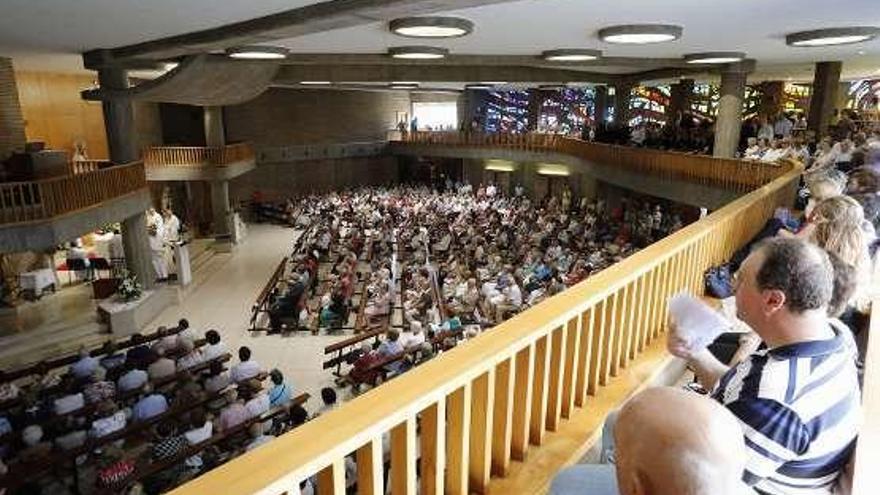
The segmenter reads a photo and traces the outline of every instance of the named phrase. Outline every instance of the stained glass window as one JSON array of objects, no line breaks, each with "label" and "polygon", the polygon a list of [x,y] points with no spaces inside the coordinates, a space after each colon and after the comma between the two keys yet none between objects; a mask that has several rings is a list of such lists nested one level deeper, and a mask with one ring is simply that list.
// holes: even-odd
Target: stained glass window
[{"label": "stained glass window", "polygon": [[568,134],[581,134],[585,125],[593,124],[595,109],[595,90],[591,88],[563,88],[563,89],[543,92],[545,97],[541,105],[538,122],[538,131]]},{"label": "stained glass window", "polygon": [[[713,120],[717,114],[718,104],[720,94],[718,85],[708,84],[695,84],[691,99],[690,110],[693,115],[701,120]],[[746,102],[749,98],[747,89]]]},{"label": "stained glass window", "polygon": [[880,99],[880,80],[859,80],[851,83],[848,91],[847,108],[876,111],[878,108],[878,99]]},{"label": "stained glass window", "polygon": [[659,86],[639,86],[634,89],[630,101],[630,119],[629,126],[635,126],[646,122],[659,123],[665,123],[666,119],[666,110],[670,103],[670,92],[671,90],[669,85],[663,85]]},{"label": "stained glass window", "polygon": [[529,95],[528,91],[489,91],[485,109],[486,114],[485,123],[485,131],[490,132],[513,133],[523,133],[527,131],[528,121],[528,109]]}]

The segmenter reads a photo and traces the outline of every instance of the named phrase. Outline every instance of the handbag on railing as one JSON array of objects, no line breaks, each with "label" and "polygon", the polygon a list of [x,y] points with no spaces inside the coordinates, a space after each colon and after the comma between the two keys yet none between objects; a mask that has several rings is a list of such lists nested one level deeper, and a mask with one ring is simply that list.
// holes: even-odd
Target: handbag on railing
[{"label": "handbag on railing", "polygon": [[726,263],[721,265],[710,267],[704,274],[704,284],[706,294],[716,298],[723,299],[734,295],[734,289],[732,280],[732,276],[729,264]]}]

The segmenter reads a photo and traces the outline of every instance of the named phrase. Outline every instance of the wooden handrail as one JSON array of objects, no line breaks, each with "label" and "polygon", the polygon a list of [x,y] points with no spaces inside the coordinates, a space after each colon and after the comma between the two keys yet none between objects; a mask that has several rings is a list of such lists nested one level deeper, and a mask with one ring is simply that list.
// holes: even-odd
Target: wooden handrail
[{"label": "wooden handrail", "polygon": [[70,173],[73,175],[97,171],[97,170],[111,166],[111,161],[104,159],[88,159],[84,160],[74,160],[70,162]]},{"label": "wooden handrail", "polygon": [[35,181],[0,183],[0,225],[23,223],[43,220],[88,208],[146,187],[146,179],[143,162],[137,162],[128,164],[112,166],[93,171]]},{"label": "wooden handrail", "polygon": [[[390,433],[391,473],[389,481],[395,494],[416,494],[416,462],[420,467],[418,482],[422,493],[487,493],[492,475],[504,478],[512,458],[525,459],[527,450],[543,444],[545,436],[581,408],[644,352],[662,348],[668,297],[683,290],[702,295],[704,270],[726,260],[759,231],[778,206],[790,204],[794,197],[801,169],[789,166],[781,175],[717,211],[469,341],[355,399],[316,420],[173,491],[178,495],[210,493],[278,495],[291,490],[300,481],[317,474],[321,493],[344,493],[344,457],[354,452],[358,462],[358,493],[384,493],[381,456],[384,434]],[[557,151],[570,152],[578,147],[556,140]],[[697,157],[709,168],[713,158]]]},{"label": "wooden handrail", "polygon": [[148,147],[144,151],[144,161],[147,167],[164,167],[168,166],[185,167],[225,166],[230,164],[248,160],[253,160],[255,156],[254,149],[251,143],[245,142],[218,147],[165,146]]},{"label": "wooden handrail", "polygon": [[510,148],[522,151],[563,153],[603,165],[621,167],[637,173],[644,173],[652,176],[718,186],[739,192],[748,192],[786,173],[791,167],[787,165],[777,165],[669,151],[663,151],[589,142],[551,134],[494,134],[463,132],[420,132],[404,134],[402,142],[416,144],[467,147]]}]

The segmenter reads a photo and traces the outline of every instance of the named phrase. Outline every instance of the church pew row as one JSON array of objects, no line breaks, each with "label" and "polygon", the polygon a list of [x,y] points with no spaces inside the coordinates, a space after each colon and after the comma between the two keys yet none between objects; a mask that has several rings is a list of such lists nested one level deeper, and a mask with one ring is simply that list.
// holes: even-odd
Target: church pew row
[{"label": "church pew row", "polygon": [[[75,363],[81,358],[78,352],[58,358],[42,362],[35,363],[15,370],[7,371],[0,371],[0,383],[5,383],[10,382],[36,374],[42,374],[48,371]],[[182,327],[174,327],[169,329],[164,333],[157,331],[143,336],[143,338],[140,344],[147,344],[166,336],[176,335],[185,329]],[[116,344],[116,350],[121,351],[139,345],[132,337]],[[107,352],[106,343],[90,351],[90,355],[94,357],[104,356]]]},{"label": "church pew row", "polygon": [[[0,487],[14,489],[29,481],[33,481],[38,476],[55,466],[74,465],[78,457],[105,447],[109,444],[122,440],[130,440],[147,433],[148,429],[165,421],[173,420],[200,407],[204,407],[211,402],[223,399],[224,395],[229,388],[240,384],[234,383],[228,387],[211,394],[207,394],[199,400],[173,406],[163,413],[142,421],[131,422],[120,430],[98,438],[90,438],[81,446],[68,451],[56,450],[46,458],[40,459],[24,464],[12,464],[8,475],[0,479]],[[264,381],[268,377],[268,373],[263,372],[251,380]],[[307,399],[309,394],[303,394]]]},{"label": "church pew row", "polygon": [[295,405],[303,405],[311,397],[307,392],[294,398],[287,404],[275,407],[260,416],[248,420],[227,431],[216,433],[210,438],[198,444],[190,446],[171,458],[156,462],[148,461],[141,462],[137,467],[134,474],[126,479],[116,486],[97,490],[97,494],[115,494],[122,488],[168,469],[186,461],[187,458],[200,453],[211,446],[219,444],[246,433],[253,424],[269,421],[285,413]]}]

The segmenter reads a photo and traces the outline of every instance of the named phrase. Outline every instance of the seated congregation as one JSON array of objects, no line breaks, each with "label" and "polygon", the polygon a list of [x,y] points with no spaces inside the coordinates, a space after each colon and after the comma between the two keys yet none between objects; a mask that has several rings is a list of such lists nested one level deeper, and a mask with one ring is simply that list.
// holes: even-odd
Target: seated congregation
[{"label": "seated congregation", "polygon": [[[517,194],[505,195],[492,184],[475,188],[460,184],[442,193],[421,187],[370,188],[308,196],[273,208],[285,211],[282,222],[301,230],[285,268],[270,280],[268,312],[270,330],[353,331],[355,336],[327,347],[324,353],[337,355],[324,363],[343,381],[356,387],[374,385],[464,341],[586,278],[676,230],[699,215],[698,210],[634,194],[611,205],[602,200],[573,200],[570,192],[535,202],[516,188]],[[255,210],[264,212],[268,207],[260,203]],[[352,365],[347,374],[342,371],[342,365]]]},{"label": "seated congregation", "polygon": [[216,330],[209,330],[200,338],[183,318],[174,329],[162,327],[148,335],[137,334],[121,342],[107,341],[105,345],[0,374],[3,396],[0,406],[0,448],[2,452],[2,490],[8,493],[129,493],[162,493],[305,422],[310,417],[303,407],[309,394],[296,395],[280,371],[264,369],[251,355],[250,348],[240,347],[236,362]]}]

